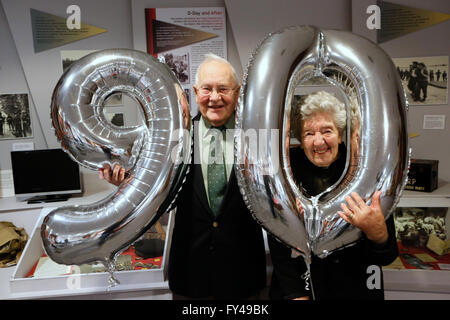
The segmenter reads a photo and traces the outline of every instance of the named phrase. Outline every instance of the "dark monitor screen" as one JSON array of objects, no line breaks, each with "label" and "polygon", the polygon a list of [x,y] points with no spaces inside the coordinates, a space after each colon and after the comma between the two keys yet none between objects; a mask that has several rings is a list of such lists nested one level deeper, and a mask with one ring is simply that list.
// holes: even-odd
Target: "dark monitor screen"
[{"label": "dark monitor screen", "polygon": [[15,193],[18,200],[26,200],[32,197],[39,196],[55,195],[81,193],[81,182],[79,169],[79,165],[74,161],[61,149],[44,149],[46,150],[14,151],[11,152],[11,158]]}]

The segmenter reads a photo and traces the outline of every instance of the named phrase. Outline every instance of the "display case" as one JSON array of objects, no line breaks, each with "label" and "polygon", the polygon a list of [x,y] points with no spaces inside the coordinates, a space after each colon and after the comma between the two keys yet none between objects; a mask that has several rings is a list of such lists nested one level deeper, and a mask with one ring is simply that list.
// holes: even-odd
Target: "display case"
[{"label": "display case", "polygon": [[450,251],[447,246],[450,238],[450,183],[440,183],[439,188],[431,192],[404,191],[394,215],[399,247],[399,256],[393,264],[383,268],[385,295],[386,299],[450,299]]},{"label": "display case", "polygon": [[[48,275],[48,271],[37,276],[32,276],[40,259],[45,255],[40,234],[40,227],[44,217],[54,208],[44,208],[41,212],[33,231],[14,272],[9,281],[10,291],[10,298],[44,298],[111,293],[115,293],[144,290],[168,290],[168,284],[166,278],[166,273],[170,244],[171,234],[173,226],[173,212],[166,214],[160,221],[165,234],[161,257],[157,257],[158,263],[154,263],[151,268],[146,268],[146,264],[142,263],[140,270],[129,270],[115,271],[114,276],[120,283],[113,287],[109,285],[109,273],[95,271],[95,264],[88,273],[80,273],[80,266],[76,273],[71,274]],[[148,233],[142,237],[150,238]],[[133,257],[133,266],[137,263]],[[127,250],[123,254],[127,254]]]}]

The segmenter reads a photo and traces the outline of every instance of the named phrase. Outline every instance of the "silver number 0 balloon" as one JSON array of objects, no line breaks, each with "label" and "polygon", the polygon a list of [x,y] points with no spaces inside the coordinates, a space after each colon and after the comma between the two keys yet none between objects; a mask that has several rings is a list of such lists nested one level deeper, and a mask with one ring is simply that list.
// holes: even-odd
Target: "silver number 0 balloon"
[{"label": "silver number 0 balloon", "polygon": [[[311,252],[323,258],[333,251],[351,244],[360,238],[362,232],[344,221],[337,213],[345,196],[355,191],[368,201],[376,190],[382,190],[381,205],[386,219],[394,210],[406,182],[409,158],[406,116],[406,98],[396,69],[388,55],[375,44],[357,35],[345,31],[322,30],[309,26],[294,26],[269,35],[254,52],[248,64],[240,99],[241,104],[237,117],[237,133],[235,140],[236,173],[242,194],[255,219],[269,232],[290,247],[296,249],[309,264]],[[346,170],[337,183],[315,197],[305,197],[293,180],[288,156],[289,142],[288,130],[283,130],[290,125],[291,105],[295,88],[300,84],[317,76],[341,89],[347,97],[353,94],[359,105],[360,138],[351,149],[351,157],[347,156]],[[264,154],[256,153],[245,133],[250,129],[282,132],[277,141],[265,145],[257,144]],[[296,201],[300,201],[305,214],[297,211]],[[347,115],[351,114],[347,101]],[[278,205],[274,206],[274,198]]]},{"label": "silver number 0 balloon", "polygon": [[[189,107],[180,84],[168,67],[151,56],[142,52],[125,49],[109,49],[90,54],[75,62],[63,75],[56,86],[52,97],[51,116],[55,132],[63,148],[76,162],[95,171],[104,165],[117,163],[126,168],[128,173],[125,181],[106,199],[87,205],[62,207],[54,210],[46,216],[41,227],[41,234],[46,252],[57,263],[78,265],[100,260],[110,267],[116,255],[125,249],[143,234],[168,209],[174,200],[186,173],[191,151],[191,136],[184,133],[191,130]],[[142,109],[144,124],[132,127],[117,127],[107,121],[103,112],[105,100],[117,91],[126,94],[135,100]]]}]

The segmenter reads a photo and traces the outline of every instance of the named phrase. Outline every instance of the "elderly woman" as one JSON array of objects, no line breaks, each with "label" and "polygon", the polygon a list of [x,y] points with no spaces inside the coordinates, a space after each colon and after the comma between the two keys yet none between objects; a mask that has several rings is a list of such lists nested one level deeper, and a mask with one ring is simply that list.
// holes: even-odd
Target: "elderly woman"
[{"label": "elderly woman", "polygon": [[[339,214],[344,220],[363,231],[363,237],[354,245],[334,252],[322,260],[313,255],[311,266],[311,277],[315,300],[332,299],[384,299],[384,294],[381,267],[375,275],[369,266],[373,265],[377,266],[390,264],[399,254],[395,237],[395,230],[392,215],[386,222],[380,204],[380,192],[376,192],[372,199],[372,203],[369,207],[356,192],[346,197],[346,203],[341,204],[342,210]],[[302,147],[290,149],[290,162],[294,178],[305,194],[312,196],[319,194],[338,181],[344,170],[346,161],[346,147],[343,142],[343,134],[346,128],[346,114],[345,105],[332,95],[323,91],[308,95],[300,107],[300,111],[295,119],[295,133]],[[273,267],[272,282],[270,290],[271,299],[308,299],[311,293],[305,289],[305,281],[300,277],[307,269],[302,257],[291,258],[291,250],[270,236],[269,245]],[[352,126],[359,126],[356,112],[352,112]],[[359,130],[353,130],[351,140],[359,140]],[[359,144],[354,141],[353,146]]]}]

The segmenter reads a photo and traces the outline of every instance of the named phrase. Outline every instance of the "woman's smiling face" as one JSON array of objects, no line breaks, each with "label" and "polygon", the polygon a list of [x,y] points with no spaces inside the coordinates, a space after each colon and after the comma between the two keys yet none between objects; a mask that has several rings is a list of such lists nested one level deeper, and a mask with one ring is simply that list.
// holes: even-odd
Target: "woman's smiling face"
[{"label": "woman's smiling face", "polygon": [[301,121],[301,141],[302,147],[308,159],[315,165],[319,167],[327,167],[333,163],[337,158],[339,145],[342,141],[341,135],[334,121],[333,114],[326,112],[316,112],[306,119]]}]

